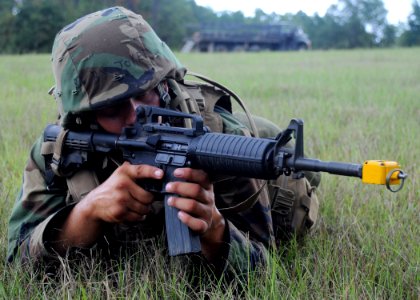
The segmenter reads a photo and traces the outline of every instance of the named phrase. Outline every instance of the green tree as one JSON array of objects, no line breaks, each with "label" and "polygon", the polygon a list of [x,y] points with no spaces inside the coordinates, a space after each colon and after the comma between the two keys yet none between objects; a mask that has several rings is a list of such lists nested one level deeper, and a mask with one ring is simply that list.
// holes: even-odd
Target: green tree
[{"label": "green tree", "polygon": [[412,4],[412,8],[413,10],[412,12],[408,18],[408,29],[404,32],[400,38],[400,44],[404,46],[413,46],[420,45],[420,1],[418,0],[414,0]]},{"label": "green tree", "polygon": [[383,47],[391,47],[396,45],[397,39],[397,33],[398,29],[397,26],[396,26],[389,24],[387,25],[386,25],[383,31],[383,37],[380,43],[380,46]]},{"label": "green tree", "polygon": [[11,42],[16,52],[20,53],[31,52],[49,52],[52,46],[53,38],[58,30],[65,25],[65,18],[62,10],[58,4],[52,1],[33,0],[21,2],[21,4],[14,7],[16,14],[13,21],[13,30],[14,34]]},{"label": "green tree", "polygon": [[223,24],[244,24],[246,19],[244,15],[241,11],[236,11],[238,12],[225,12],[221,13],[218,17],[218,21]]},{"label": "green tree", "polygon": [[211,9],[207,7],[200,6],[195,3],[195,1],[190,1],[194,18],[192,21],[192,24],[197,25],[201,23],[206,23],[208,24],[217,22],[218,18],[217,14]]},{"label": "green tree", "polygon": [[12,37],[13,39],[13,20],[14,22],[13,10],[14,2],[6,0],[0,0],[0,37],[1,35],[0,42],[0,53],[13,52]]},{"label": "green tree", "polygon": [[[368,13],[366,8],[382,4],[381,0],[340,0],[337,5],[333,5],[328,9],[327,14],[333,19],[336,24],[337,31],[340,32],[337,41],[338,48],[370,47],[374,45],[377,36],[379,36],[379,33],[369,33],[367,29],[377,28],[381,22],[373,17],[380,14],[378,13]],[[378,7],[377,11],[381,11]],[[386,10],[385,12],[385,18],[386,16]]]},{"label": "green tree", "polygon": [[171,47],[177,48],[181,47],[184,42],[184,40],[187,36],[188,29],[187,25],[191,24],[195,19],[192,8],[192,4],[193,0],[144,0],[139,3],[137,12],[141,13],[144,17],[151,25],[161,38],[164,41]]},{"label": "green tree", "polygon": [[[143,15],[163,40],[172,48],[180,48],[184,42],[188,38],[204,24],[277,24],[286,21],[302,27],[312,41],[313,48],[317,49],[366,47],[379,46],[387,47],[394,44],[397,28],[386,23],[386,12],[382,0],[339,0],[338,5],[332,5],[323,17],[317,15],[309,16],[302,12],[295,14],[280,15],[275,13],[267,14],[261,9],[256,9],[254,17],[245,17],[241,11],[216,13],[209,8],[197,5],[194,0],[53,0],[0,0],[0,53],[9,52],[23,53],[28,52],[49,52],[56,32],[63,26],[88,13],[111,6],[123,6]],[[413,0],[413,12],[408,21],[408,28],[401,37],[400,41],[402,45],[414,45],[419,44],[420,28],[420,9],[419,0]]]},{"label": "green tree", "polygon": [[282,21],[282,20],[286,18],[282,16],[275,13],[267,14],[261,9],[257,8],[254,13],[254,17],[252,18],[251,18],[250,22],[257,24],[276,24]]},{"label": "green tree", "polygon": [[376,44],[380,43],[384,36],[384,31],[388,24],[387,19],[387,14],[388,12],[385,8],[384,4],[382,0],[360,0],[355,2],[358,6],[359,17],[369,33],[371,33],[374,39],[374,43]]},{"label": "green tree", "polygon": [[337,41],[336,37],[339,29],[339,26],[329,14],[325,15],[325,17],[321,17],[317,14],[311,17],[301,11],[294,15],[290,14],[282,17],[283,20],[290,22],[299,26],[304,30],[311,40],[313,49],[324,49],[333,48],[337,47]]}]

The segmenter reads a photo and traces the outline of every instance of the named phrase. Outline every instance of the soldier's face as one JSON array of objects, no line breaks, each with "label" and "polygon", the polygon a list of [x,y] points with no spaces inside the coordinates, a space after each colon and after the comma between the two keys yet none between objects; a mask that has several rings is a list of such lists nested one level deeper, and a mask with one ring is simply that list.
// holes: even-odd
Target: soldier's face
[{"label": "soldier's face", "polygon": [[105,130],[110,133],[121,134],[122,128],[133,125],[136,119],[136,108],[141,105],[155,106],[159,106],[160,103],[158,94],[153,90],[151,90],[140,96],[127,100],[116,106],[110,107],[96,111],[95,113],[96,119],[99,125]]}]

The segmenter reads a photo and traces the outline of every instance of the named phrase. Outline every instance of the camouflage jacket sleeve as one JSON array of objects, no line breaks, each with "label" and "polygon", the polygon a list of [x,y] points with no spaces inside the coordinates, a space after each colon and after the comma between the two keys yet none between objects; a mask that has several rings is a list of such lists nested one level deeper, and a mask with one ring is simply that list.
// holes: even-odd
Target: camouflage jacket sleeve
[{"label": "camouflage jacket sleeve", "polygon": [[41,151],[42,140],[41,136],[33,146],[23,174],[23,180],[21,188],[16,200],[9,223],[8,242],[8,261],[19,260],[23,262],[33,262],[50,255],[43,241],[46,227],[51,222],[60,218],[61,214],[66,213],[66,198],[67,192],[66,185],[62,186],[58,183],[53,186],[47,188],[46,179],[45,163]]},{"label": "camouflage jacket sleeve", "polygon": [[[252,208],[239,213],[225,215],[227,226],[227,233],[225,238],[226,248],[225,261],[219,261],[224,266],[220,266],[224,273],[225,271],[236,274],[246,274],[250,271],[254,270],[258,267],[266,265],[269,248],[274,245],[272,223],[270,213],[270,208],[264,201],[265,197],[260,197]],[[244,183],[243,179],[239,178],[234,181]],[[216,197],[223,197],[226,204],[226,195],[220,195]]]}]

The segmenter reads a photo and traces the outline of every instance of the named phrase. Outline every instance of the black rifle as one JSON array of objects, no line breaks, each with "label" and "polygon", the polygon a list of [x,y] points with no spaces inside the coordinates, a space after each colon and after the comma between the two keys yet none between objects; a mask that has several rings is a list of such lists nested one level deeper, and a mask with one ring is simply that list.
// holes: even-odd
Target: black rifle
[{"label": "black rifle", "polygon": [[[177,180],[173,175],[174,169],[182,167],[189,167],[203,170],[210,174],[220,174],[262,179],[275,179],[282,174],[303,177],[302,171],[319,171],[339,175],[359,177],[365,182],[386,184],[390,190],[390,184],[400,184],[400,190],[407,175],[391,162],[377,161],[368,161],[362,164],[321,161],[304,157],[303,136],[303,120],[293,119],[287,128],[274,138],[258,138],[209,132],[200,116],[182,113],[171,110],[154,107],[142,106],[137,109],[137,120],[134,126],[124,128],[121,135],[90,131],[83,132],[73,131],[66,132],[62,143],[63,150],[60,160],[52,162],[65,173],[79,169],[88,163],[88,154],[97,153],[109,153],[113,151],[121,151],[123,159],[133,164],[143,164],[152,165],[163,169],[165,175],[162,181],[145,184],[144,187],[150,191],[164,194],[165,219],[169,252],[170,256],[200,251],[201,247],[199,237],[177,218],[178,210],[167,205],[167,200],[170,195],[164,191],[165,183]],[[44,142],[55,142],[63,128],[56,125],[48,125],[44,132]],[[190,120],[192,124],[191,128],[170,126],[176,120]],[[295,140],[295,148],[284,147],[294,136]],[[386,170],[385,178],[383,174],[375,175],[382,169]]]}]

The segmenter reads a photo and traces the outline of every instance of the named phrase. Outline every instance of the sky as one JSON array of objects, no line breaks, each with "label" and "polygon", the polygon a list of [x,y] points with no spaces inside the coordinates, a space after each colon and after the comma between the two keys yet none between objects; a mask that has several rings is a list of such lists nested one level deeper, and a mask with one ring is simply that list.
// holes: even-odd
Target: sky
[{"label": "sky", "polygon": [[[195,0],[196,4],[198,5],[212,8],[215,12],[226,11],[242,11],[245,16],[253,16],[256,8],[260,8],[267,14],[274,12],[278,14],[292,13],[296,13],[300,10],[311,16],[317,13],[322,17],[332,4],[335,4],[339,1],[329,0],[249,0]],[[385,7],[388,11],[388,22],[392,24],[396,25],[400,22],[406,23],[408,15],[411,13],[412,7],[412,0],[383,0]]]}]

